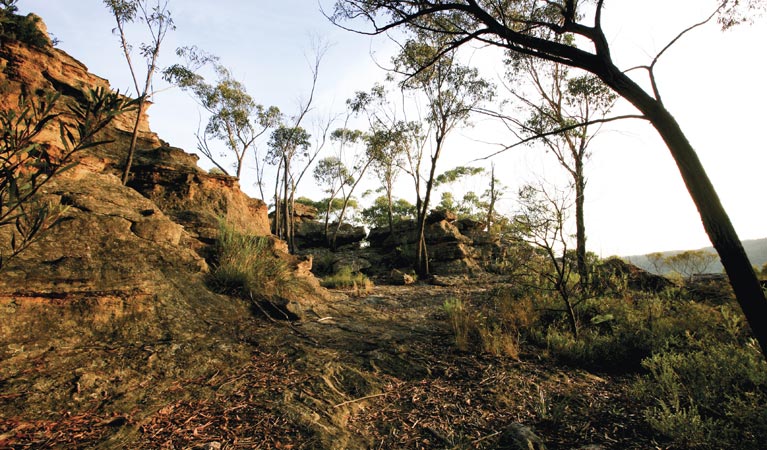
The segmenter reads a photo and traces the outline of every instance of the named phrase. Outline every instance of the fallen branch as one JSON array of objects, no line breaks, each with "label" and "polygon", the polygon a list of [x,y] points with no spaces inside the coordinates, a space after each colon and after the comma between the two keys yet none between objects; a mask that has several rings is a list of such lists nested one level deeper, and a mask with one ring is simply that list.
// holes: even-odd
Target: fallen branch
[{"label": "fallen branch", "polygon": [[389,392],[383,392],[385,393],[381,393],[367,396],[351,400],[346,401],[335,405],[332,407],[337,408],[350,404],[369,399],[374,398],[385,396],[389,394]]}]

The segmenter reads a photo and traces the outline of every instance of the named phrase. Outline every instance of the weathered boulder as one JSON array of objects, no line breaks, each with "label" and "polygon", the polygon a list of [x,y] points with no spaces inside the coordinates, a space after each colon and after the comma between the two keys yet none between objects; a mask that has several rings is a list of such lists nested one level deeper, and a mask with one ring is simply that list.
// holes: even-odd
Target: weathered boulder
[{"label": "weathered boulder", "polygon": [[[475,221],[455,221],[456,215],[450,211],[438,210],[431,213],[424,234],[428,249],[428,254],[431,273],[441,275],[475,274],[483,270],[479,258],[486,258],[488,267],[498,251],[496,246],[490,245],[480,251],[475,248],[473,239],[460,233],[459,225],[470,231],[481,227]],[[417,246],[417,223],[413,220],[397,222],[394,227],[394,232],[390,233],[388,227],[372,229],[368,236],[370,247],[386,255],[385,260],[393,267],[404,267],[412,264]]]},{"label": "weathered boulder", "polygon": [[397,269],[391,271],[389,278],[391,284],[396,285],[411,285],[416,281],[414,276]]},{"label": "weathered boulder", "polygon": [[363,272],[372,267],[372,264],[366,259],[353,254],[342,255],[333,262],[332,270],[335,274],[345,268],[349,268],[351,271],[356,273]]},{"label": "weathered boulder", "polygon": [[497,450],[546,450],[545,445],[541,438],[536,435],[530,428],[518,423],[514,423],[502,431],[501,437],[496,447]]},{"label": "weathered boulder", "polygon": [[619,258],[609,258],[601,264],[593,269],[593,282],[596,288],[600,287],[611,288],[610,284],[612,284],[620,280],[625,280],[627,287],[633,290],[641,290],[649,292],[660,292],[669,287],[673,286],[673,282],[662,276],[651,273],[624,261]]},{"label": "weathered boulder", "polygon": [[197,167],[197,156],[188,154],[180,149],[164,146],[137,154],[129,185],[154,202],[164,211],[187,229],[191,235],[206,245],[217,238],[219,225],[221,220],[238,230],[256,235],[270,235],[266,204],[258,199],[250,198],[241,191],[237,179],[224,175],[208,174]]},{"label": "weathered boulder", "polygon": [[[58,198],[68,207],[58,224],[24,252],[9,261],[0,278],[0,302],[7,311],[0,335],[0,342],[33,340],[38,336],[29,323],[46,322],[45,331],[49,338],[66,336],[70,339],[83,339],[92,333],[110,332],[126,338],[170,335],[189,335],[196,328],[185,322],[200,312],[198,302],[219,303],[218,297],[204,287],[203,276],[209,268],[204,260],[183,244],[185,232],[150,201],[133,190],[122,185],[119,179],[111,175],[90,173],[77,178],[61,178],[46,186],[44,198],[50,200]],[[7,243],[9,229],[2,230],[2,242]],[[73,327],[71,321],[82,320],[83,326]],[[196,291],[194,298],[185,298],[190,291]],[[174,317],[174,321],[167,322],[163,317]]]},{"label": "weathered boulder", "polygon": [[424,230],[424,234],[427,244],[438,244],[448,242],[459,242],[467,244],[471,244],[472,240],[461,234],[457,227],[447,220],[431,222]]},{"label": "weathered boulder", "polygon": [[315,221],[318,215],[318,211],[315,207],[301,203],[296,202],[293,207],[294,216],[297,224],[308,221]]},{"label": "weathered boulder", "polygon": [[474,220],[469,218],[466,218],[455,221],[455,225],[461,234],[471,237],[475,234],[484,231],[485,224],[479,221]]},{"label": "weathered boulder", "polygon": [[[84,100],[86,91],[98,88],[111,89],[107,80],[89,73],[86,66],[63,51],[52,46],[41,48],[32,47],[19,42],[4,42],[0,49],[0,68],[2,68],[0,92],[0,109],[11,109],[17,107],[19,95],[24,91],[28,93],[40,93],[57,92],[62,95],[54,108],[53,113],[61,113],[58,119],[67,122],[72,123],[68,107]],[[108,128],[98,135],[99,140],[113,141],[76,155],[76,159],[91,170],[98,171],[109,170],[118,171],[123,165],[127,155],[127,138],[131,135],[136,119],[136,111],[118,115]],[[138,149],[148,149],[162,145],[161,140],[149,128],[148,117],[145,110],[139,123],[139,132]],[[44,128],[39,141],[48,144],[48,151],[55,155],[57,150],[61,150],[60,141],[60,132],[57,121],[53,121]]]},{"label": "weathered boulder", "polygon": [[415,243],[417,238],[416,233],[416,220],[404,220],[395,223],[391,233],[388,227],[372,228],[368,234],[367,239],[371,247],[379,249],[384,252],[390,251],[400,246],[407,245],[411,245]]},{"label": "weathered boulder", "polygon": [[453,211],[442,209],[437,209],[431,211],[426,218],[426,225],[441,221],[453,222],[457,220],[457,215]]}]

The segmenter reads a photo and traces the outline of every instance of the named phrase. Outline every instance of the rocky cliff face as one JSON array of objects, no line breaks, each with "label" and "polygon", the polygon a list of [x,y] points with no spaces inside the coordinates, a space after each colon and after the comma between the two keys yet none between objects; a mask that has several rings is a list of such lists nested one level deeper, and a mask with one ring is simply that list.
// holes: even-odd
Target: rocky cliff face
[{"label": "rocky cliff face", "polygon": [[[49,395],[54,409],[73,402],[70,370],[77,371],[76,377],[91,380],[77,385],[77,398],[94,394],[121,370],[137,370],[135,380],[159,380],[156,372],[149,373],[144,359],[113,365],[115,354],[83,359],[61,358],[50,364],[55,375],[42,382],[20,375],[34,357],[67,349],[120,348],[146,342],[164,343],[151,353],[175,360],[170,372],[190,374],[242,357],[238,350],[243,339],[242,326],[251,315],[249,303],[210,292],[204,283],[209,245],[215,240],[220,217],[239,230],[258,235],[269,235],[266,204],[243,195],[235,178],[211,175],[196,167],[197,157],[169,146],[150,130],[147,116],[142,116],[138,149],[132,179],[124,187],[117,176],[124,162],[136,113],[119,116],[99,138],[114,141],[76,154],[77,166],[58,175],[41,193],[41,200],[67,206],[59,224],[5,267],[0,278],[0,379],[0,391],[24,390],[26,395],[6,404],[8,411],[26,411],[29,405]],[[61,96],[56,107],[61,112],[82,99],[87,89],[110,87],[107,81],[88,72],[85,66],[64,52],[52,47],[36,49],[17,42],[0,42],[0,109],[16,108],[19,96],[58,92]],[[49,152],[61,151],[58,126],[51,123],[40,139]],[[310,277],[301,261],[286,254],[279,241],[272,240],[275,255],[286,259],[304,276]],[[0,244],[8,244],[10,229],[0,229]],[[290,299],[298,310],[304,310],[303,299]]]}]

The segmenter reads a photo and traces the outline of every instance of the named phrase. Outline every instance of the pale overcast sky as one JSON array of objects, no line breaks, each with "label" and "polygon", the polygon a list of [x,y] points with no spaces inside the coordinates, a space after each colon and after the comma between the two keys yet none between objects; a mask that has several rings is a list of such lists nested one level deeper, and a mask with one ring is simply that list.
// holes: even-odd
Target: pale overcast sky
[{"label": "pale overcast sky", "polygon": [[[681,124],[706,167],[742,240],[767,237],[767,209],[764,205],[767,165],[767,145],[763,136],[767,95],[762,78],[767,71],[767,55],[762,45],[767,41],[767,18],[723,34],[714,24],[697,30],[674,46],[659,63],[657,73],[665,104]],[[316,0],[171,0],[170,5],[177,28],[166,38],[161,65],[173,65],[175,47],[195,45],[217,55],[248,88],[249,93],[261,104],[276,105],[286,112],[294,111],[298,99],[307,94],[310,82],[306,59],[315,35],[333,44],[321,67],[317,113],[342,112],[345,100],[356,90],[366,89],[385,75],[371,60],[372,52],[384,63],[389,45],[385,38],[373,39],[336,29],[321,15]],[[588,174],[586,217],[589,249],[603,256],[641,254],[653,251],[703,247],[710,245],[668,150],[648,125],[636,122],[616,124],[593,142]],[[20,0],[20,10],[41,15],[52,34],[61,40],[59,47],[86,64],[93,73],[109,79],[113,87],[124,91],[132,85],[115,36],[110,33],[115,24],[100,0]],[[714,3],[710,0],[645,0],[641,2],[607,1],[604,22],[617,64],[624,69],[645,64],[681,30],[707,16]],[[193,151],[200,114],[191,97],[175,89],[159,93],[149,113],[153,130],[172,145]],[[542,177],[556,177],[544,153],[528,148],[516,150],[496,159],[498,174],[510,188],[506,208],[513,211],[513,193],[520,184]],[[499,127],[481,121],[475,129],[460,130],[440,167],[443,171],[495,151],[476,142],[498,133]],[[316,199],[322,195],[307,180],[302,193]],[[242,184],[245,191],[256,195],[252,177],[244,177]],[[492,78],[503,71],[489,64],[485,74]],[[481,192],[485,186],[469,187]],[[204,169],[212,166],[201,159]]]}]

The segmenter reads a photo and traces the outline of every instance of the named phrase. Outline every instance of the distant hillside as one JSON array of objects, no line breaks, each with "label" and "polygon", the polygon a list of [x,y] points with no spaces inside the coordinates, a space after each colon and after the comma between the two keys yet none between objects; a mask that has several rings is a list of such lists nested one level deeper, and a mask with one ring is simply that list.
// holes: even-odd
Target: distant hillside
[{"label": "distant hillside", "polygon": [[[759,267],[767,263],[767,237],[762,239],[746,240],[742,242],[752,265]],[[652,266],[645,255],[635,255],[622,258],[637,266],[649,271],[654,271]],[[723,267],[718,260],[709,268],[709,272],[714,273],[723,272]],[[666,256],[677,254],[686,250],[677,250],[675,251],[661,252]],[[716,253],[713,247],[707,247],[700,250]],[[666,269],[663,273],[666,273],[670,270]]]}]

